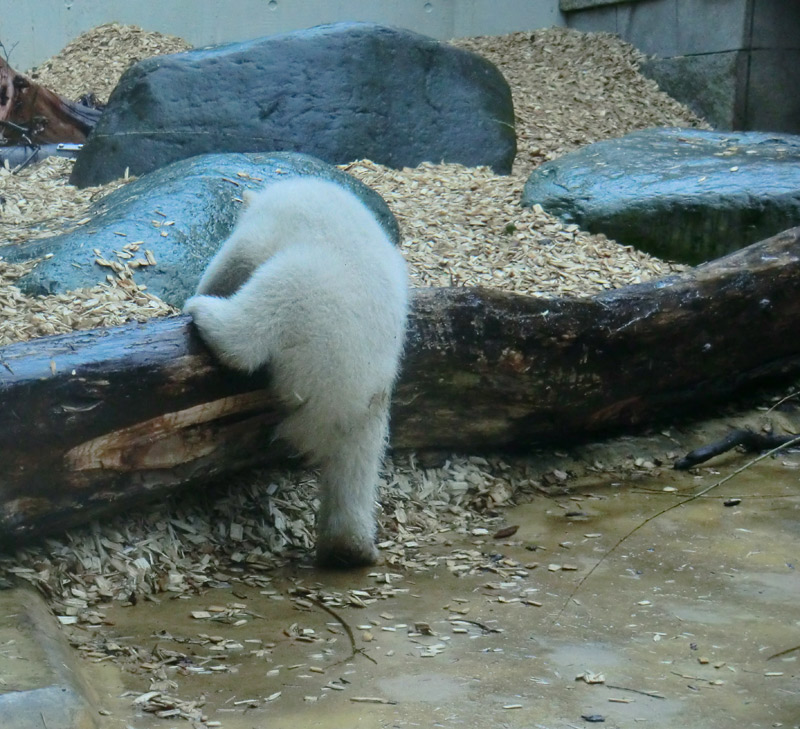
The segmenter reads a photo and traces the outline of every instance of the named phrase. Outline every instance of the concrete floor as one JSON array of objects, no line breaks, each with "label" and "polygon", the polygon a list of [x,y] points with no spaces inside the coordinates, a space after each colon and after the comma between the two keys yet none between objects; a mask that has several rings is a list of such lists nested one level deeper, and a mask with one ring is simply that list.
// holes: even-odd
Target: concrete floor
[{"label": "concrete floor", "polygon": [[[360,652],[347,661],[351,646],[338,620],[315,605],[301,609],[289,599],[275,599],[296,585],[339,592],[379,583],[380,570],[333,574],[298,568],[273,576],[274,596],[253,588],[211,591],[201,597],[107,608],[108,635],[120,644],[194,653],[196,659],[228,668],[199,675],[186,675],[176,666],[166,678],[176,682],[168,692],[189,699],[204,697],[204,716],[227,729],[273,729],[369,727],[587,727],[603,719],[605,727],[656,727],[663,729],[800,727],[800,650],[769,658],[800,643],[800,454],[763,461],[706,497],[669,512],[641,528],[603,561],[571,600],[567,599],[578,582],[619,539],[648,516],[679,498],[663,488],[693,488],[712,483],[744,462],[746,457],[731,453],[697,476],[667,471],[650,482],[604,484],[576,490],[581,500],[541,498],[508,511],[505,522],[520,528],[508,541],[467,535],[453,546],[498,552],[526,564],[540,563],[526,578],[504,579],[492,574],[457,577],[442,569],[390,578],[392,587],[406,591],[362,608],[338,608],[336,612],[352,629]],[[97,693],[101,727],[187,727],[186,720],[156,718],[132,705],[133,696],[149,691],[150,683],[145,675],[122,671],[113,661],[80,661],[82,674]],[[249,613],[240,625],[196,620],[190,612],[233,603],[244,605]],[[214,653],[207,645],[186,645],[200,634],[212,635],[225,650]],[[739,506],[724,507],[724,498],[742,497]],[[430,636],[415,630],[422,623],[429,625]],[[311,629],[311,643],[296,637]],[[587,672],[597,683],[575,678]]]}]

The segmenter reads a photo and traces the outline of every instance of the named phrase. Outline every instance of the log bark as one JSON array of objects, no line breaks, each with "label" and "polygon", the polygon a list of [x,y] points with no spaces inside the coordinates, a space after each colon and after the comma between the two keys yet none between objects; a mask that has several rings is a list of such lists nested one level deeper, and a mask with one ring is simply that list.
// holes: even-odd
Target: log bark
[{"label": "log bark", "polygon": [[[483,288],[421,289],[415,292],[404,365],[393,402],[392,446],[400,449],[523,450],[542,442],[569,442],[662,421],[690,412],[754,383],[800,371],[800,227],[678,276],[609,292],[587,299],[538,299]],[[281,414],[266,385],[267,373],[247,377],[218,367],[185,316],[45,338],[0,348],[0,536],[15,539],[63,528],[176,488],[256,464],[286,462],[287,453],[270,439]]]},{"label": "log bark", "polygon": [[37,145],[51,143],[83,143],[93,128],[101,112],[63,98],[11,68],[6,61],[0,58],[0,132],[6,143]]}]

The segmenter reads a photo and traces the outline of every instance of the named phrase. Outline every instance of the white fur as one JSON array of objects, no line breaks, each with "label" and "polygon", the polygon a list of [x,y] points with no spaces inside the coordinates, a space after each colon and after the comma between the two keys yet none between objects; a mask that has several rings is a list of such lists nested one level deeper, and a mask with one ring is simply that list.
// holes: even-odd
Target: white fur
[{"label": "white fur", "polygon": [[378,474],[387,439],[389,406],[403,343],[408,303],[408,282],[405,262],[372,213],[354,194],[334,183],[307,176],[278,181],[250,197],[235,229],[211,261],[185,311],[192,315],[202,337],[222,362],[236,369],[252,372],[268,364],[274,388],[289,412],[278,433],[320,467],[321,507],[317,519],[317,559],[325,565],[364,564],[374,562],[375,506]]}]

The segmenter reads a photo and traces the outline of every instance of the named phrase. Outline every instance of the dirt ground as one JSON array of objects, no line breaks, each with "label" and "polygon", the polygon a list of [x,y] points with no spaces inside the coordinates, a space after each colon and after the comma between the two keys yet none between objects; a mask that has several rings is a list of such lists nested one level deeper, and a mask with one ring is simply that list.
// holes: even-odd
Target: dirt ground
[{"label": "dirt ground", "polygon": [[[117,602],[105,605],[102,625],[68,627],[73,643],[81,646],[80,669],[97,692],[102,727],[221,726],[230,729],[309,727],[585,727],[602,721],[604,726],[712,729],[734,726],[800,727],[800,572],[800,452],[765,458],[697,500],[663,514],[615,545],[648,517],[717,482],[754,458],[731,452],[689,472],[677,472],[647,455],[715,440],[732,422],[754,424],[755,411],[654,434],[588,445],[554,458],[574,474],[584,462],[636,461],[640,467],[569,479],[568,487],[537,495],[501,512],[494,528],[442,532],[438,544],[421,545],[415,569],[385,567],[341,573],[319,572],[301,558],[254,581],[234,579],[199,594],[159,595],[134,605]],[[794,410],[778,419],[784,427],[800,421]],[[489,557],[479,569],[468,568],[477,553]]]}]

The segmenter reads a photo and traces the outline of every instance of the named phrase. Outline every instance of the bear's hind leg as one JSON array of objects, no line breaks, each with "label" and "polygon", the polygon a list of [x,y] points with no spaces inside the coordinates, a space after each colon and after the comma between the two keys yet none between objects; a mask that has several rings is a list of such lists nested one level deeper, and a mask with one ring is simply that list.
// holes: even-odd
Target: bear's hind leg
[{"label": "bear's hind leg", "polygon": [[317,519],[317,536],[316,559],[320,567],[341,568],[374,564],[377,560],[378,554],[374,543],[376,527],[375,511],[380,467],[385,445],[385,418],[373,418],[366,426],[348,434],[320,463],[321,503]]},{"label": "bear's hind leg", "polygon": [[236,293],[245,283],[257,267],[256,263],[235,250],[235,243],[227,242],[212,259],[199,281],[197,288],[197,294],[221,297],[229,297]]}]

